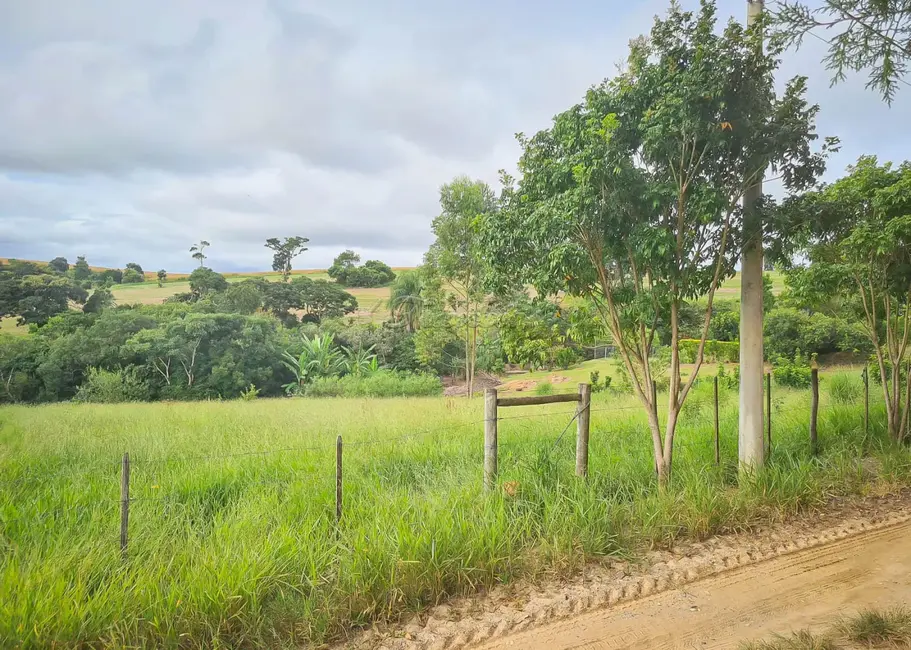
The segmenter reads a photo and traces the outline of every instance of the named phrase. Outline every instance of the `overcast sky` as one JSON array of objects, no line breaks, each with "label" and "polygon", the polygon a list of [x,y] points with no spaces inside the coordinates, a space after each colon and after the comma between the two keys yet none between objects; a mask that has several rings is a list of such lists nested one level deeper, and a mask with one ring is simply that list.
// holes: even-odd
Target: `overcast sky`
[{"label": "overcast sky", "polygon": [[[194,265],[186,249],[201,238],[211,242],[209,265],[220,271],[267,270],[272,257],[262,244],[268,236],[309,236],[312,249],[296,260],[296,268],[324,268],[345,247],[396,265],[417,265],[431,240],[430,223],[437,211],[438,187],[462,172],[495,183],[498,168],[514,168],[518,153],[513,134],[545,128],[551,115],[579,101],[587,87],[614,73],[631,37],[648,31],[654,15],[667,9],[667,0],[188,0],[0,0],[0,256],[45,260],[84,254],[92,264],[118,267],[135,260],[148,270],[186,271]],[[780,77],[808,74],[812,100],[821,104],[819,134],[841,136],[843,150],[830,164],[832,179],[863,152],[898,161],[911,156],[911,88],[903,87],[891,109],[864,88],[862,76],[832,89],[819,62],[823,45],[811,40],[801,52],[788,54]],[[744,0],[719,0],[720,15],[744,18]],[[697,0],[681,0],[685,8],[696,8]]]}]

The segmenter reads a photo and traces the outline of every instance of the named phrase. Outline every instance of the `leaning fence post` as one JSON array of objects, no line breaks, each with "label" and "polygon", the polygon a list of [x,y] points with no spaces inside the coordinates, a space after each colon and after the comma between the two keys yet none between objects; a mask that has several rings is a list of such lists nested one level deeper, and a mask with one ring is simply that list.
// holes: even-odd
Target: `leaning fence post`
[{"label": "leaning fence post", "polygon": [[720,465],[720,442],[719,419],[719,387],[718,376],[716,375],[713,382],[714,412],[714,435],[715,457],[715,464]]},{"label": "leaning fence post", "polygon": [[122,461],[121,492],[121,514],[120,537],[120,545],[122,556],[125,560],[128,540],[129,502],[130,504],[129,490],[130,468],[130,461],[128,453],[124,453]]},{"label": "leaning fence post", "polygon": [[338,434],[336,446],[336,519],[337,523],[341,521],[342,515],[343,484],[342,469],[342,459],[343,445],[342,436]]},{"label": "leaning fence post", "polygon": [[772,450],[772,426],[771,417],[772,413],[771,406],[771,399],[772,373],[767,371],[766,378],[766,412],[768,448],[768,453],[771,454]]},{"label": "leaning fence post", "polygon": [[866,436],[869,432],[869,375],[868,366],[865,366],[863,370],[864,396],[864,432]]},{"label": "leaning fence post", "polygon": [[494,489],[497,478],[497,391],[494,387],[485,390],[484,465],[484,489],[490,491]]},{"label": "leaning fence post", "polygon": [[576,475],[582,477],[586,477],[588,470],[589,435],[590,427],[591,385],[586,383],[579,383],[579,402],[577,408],[577,430],[576,453]]},{"label": "leaning fence post", "polygon": [[817,452],[818,437],[817,426],[819,399],[819,377],[817,368],[811,368],[811,387],[812,391],[811,395],[810,436],[811,453],[815,456]]}]

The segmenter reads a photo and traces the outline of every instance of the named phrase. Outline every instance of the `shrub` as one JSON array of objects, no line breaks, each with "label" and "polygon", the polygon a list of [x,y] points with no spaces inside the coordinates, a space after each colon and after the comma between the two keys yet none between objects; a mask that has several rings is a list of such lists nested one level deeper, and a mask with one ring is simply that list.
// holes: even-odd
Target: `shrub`
[{"label": "shrub", "polygon": [[[731,362],[736,363],[739,359],[739,341],[731,341],[706,340],[704,351],[704,361],[711,363],[714,362]],[[697,339],[682,339],[679,344],[679,349],[682,363],[694,363],[700,341]]]},{"label": "shrub", "polygon": [[130,268],[123,272],[122,277],[122,283],[124,284],[141,283],[145,281],[144,275],[134,269]]},{"label": "shrub", "polygon": [[591,389],[593,393],[596,393],[610,390],[612,379],[610,375],[606,376],[601,380],[599,371],[592,371],[590,374],[590,379]]},{"label": "shrub", "polygon": [[560,347],[556,352],[554,356],[554,362],[556,366],[562,369],[566,369],[576,364],[581,360],[581,356],[578,351],[572,348],[564,347]]},{"label": "shrub", "polygon": [[442,393],[442,385],[438,377],[432,375],[380,370],[369,374],[318,378],[305,387],[305,395],[309,397],[409,397],[438,395]]},{"label": "shrub", "polygon": [[137,369],[132,366],[125,369],[120,369],[109,371],[93,367],[89,368],[85,381],[79,388],[73,401],[92,403],[116,403],[146,400],[149,395],[149,386],[137,373]]},{"label": "shrub", "polygon": [[793,360],[781,356],[776,359],[773,364],[773,375],[777,384],[781,386],[800,389],[804,389],[809,387],[811,382],[811,369],[808,361],[798,350]]},{"label": "shrub", "polygon": [[740,377],[739,372],[739,366],[735,366],[732,372],[728,373],[723,362],[718,365],[717,375],[720,388],[724,388],[732,390],[738,389]]},{"label": "shrub", "polygon": [[553,394],[553,385],[549,382],[541,382],[536,385],[535,390],[535,394],[540,395],[549,395]]},{"label": "shrub", "polygon": [[256,384],[251,383],[248,388],[241,392],[240,397],[241,401],[255,401],[259,396],[260,390],[254,385]]},{"label": "shrub", "polygon": [[862,385],[859,379],[848,373],[839,373],[834,375],[825,382],[828,384],[828,392],[834,403],[841,404],[851,404],[857,402],[862,392]]}]

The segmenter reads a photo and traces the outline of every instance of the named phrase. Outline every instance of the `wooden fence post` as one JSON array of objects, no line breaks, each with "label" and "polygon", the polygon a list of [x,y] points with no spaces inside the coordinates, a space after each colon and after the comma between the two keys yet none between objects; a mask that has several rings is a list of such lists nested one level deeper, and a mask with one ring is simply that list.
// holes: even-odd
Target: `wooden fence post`
[{"label": "wooden fence post", "polygon": [[484,467],[484,487],[486,491],[492,491],[495,487],[497,476],[497,391],[494,387],[485,390]]},{"label": "wooden fence post", "polygon": [[720,466],[720,441],[719,418],[719,384],[717,375],[715,375],[713,383],[714,409],[714,432],[715,454],[715,464]]},{"label": "wooden fence post", "polygon": [[766,408],[768,448],[768,454],[770,455],[772,451],[772,422],[771,417],[772,413],[771,406],[771,397],[772,373],[768,372],[766,375]]},{"label": "wooden fence post", "polygon": [[124,453],[122,461],[121,492],[121,514],[120,537],[120,545],[122,556],[125,559],[127,555],[129,508],[130,499],[129,494],[130,464],[129,453]]},{"label": "wooden fence post", "polygon": [[810,437],[811,452],[814,456],[817,454],[818,436],[817,428],[819,399],[819,377],[817,368],[811,368],[811,391],[812,389],[811,400],[810,429],[809,431]]},{"label": "wooden fence post", "polygon": [[343,486],[342,463],[343,443],[341,435],[338,434],[336,448],[336,519],[337,523],[341,521],[343,509]]},{"label": "wooden fence post", "polygon": [[869,432],[869,375],[868,366],[865,365],[863,372],[864,394],[864,430],[866,436]]},{"label": "wooden fence post", "polygon": [[577,430],[576,453],[576,475],[582,477],[587,477],[588,467],[589,438],[590,428],[591,385],[586,383],[579,383],[579,403],[577,407]]}]

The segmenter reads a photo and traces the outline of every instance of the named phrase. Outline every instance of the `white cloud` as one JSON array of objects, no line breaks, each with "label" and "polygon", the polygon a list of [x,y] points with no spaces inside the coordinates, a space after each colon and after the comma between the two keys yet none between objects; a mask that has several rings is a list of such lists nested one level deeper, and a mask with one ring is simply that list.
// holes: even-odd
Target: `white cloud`
[{"label": "white cloud", "polygon": [[[557,4],[540,0],[387,1],[201,0],[138,0],[131,2],[33,0],[5,5],[0,23],[0,255],[42,259],[86,254],[93,264],[120,266],[134,260],[149,268],[187,269],[193,266],[186,249],[202,237],[212,242],[210,263],[223,270],[268,268],[270,257],[262,243],[267,237],[299,234],[311,238],[311,248],[297,264],[325,267],[342,248],[353,248],[398,265],[418,263],[428,243],[440,184],[463,172],[495,183],[497,169],[514,167],[518,151],[512,134],[545,127],[550,116],[580,99],[586,87],[613,73],[631,37],[648,30],[653,14],[666,8],[663,0],[631,3],[572,0]],[[830,91],[817,48],[789,56],[784,72],[810,74],[813,99],[823,104],[819,133],[840,135],[846,146],[833,167],[837,173],[862,151],[897,157],[907,148],[908,136],[889,127],[909,104],[905,95],[889,112],[858,80]],[[745,13],[741,1],[723,0],[718,13]]]}]

